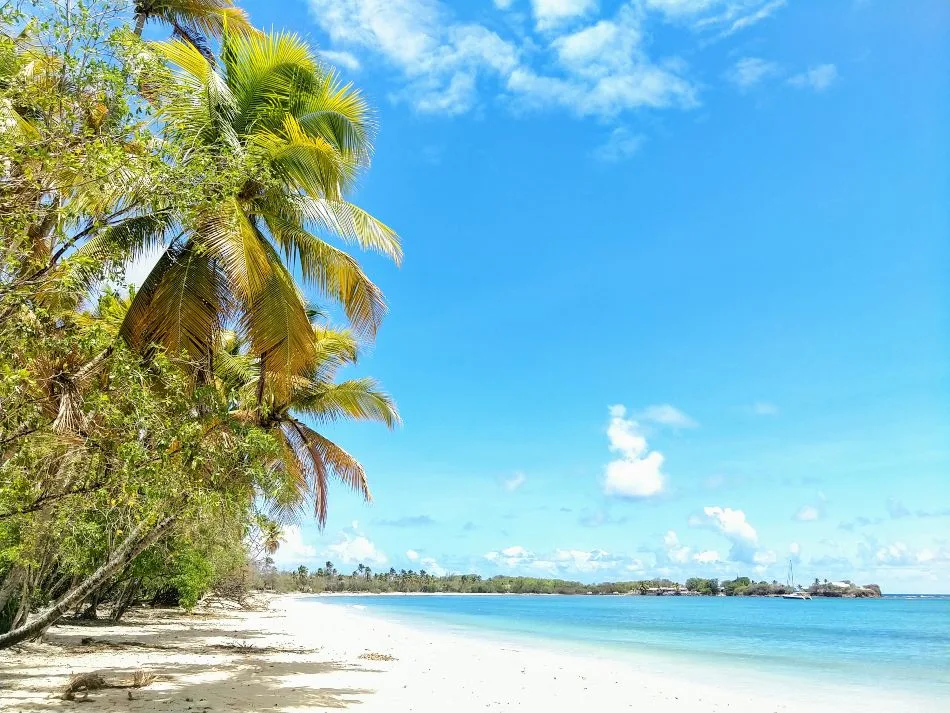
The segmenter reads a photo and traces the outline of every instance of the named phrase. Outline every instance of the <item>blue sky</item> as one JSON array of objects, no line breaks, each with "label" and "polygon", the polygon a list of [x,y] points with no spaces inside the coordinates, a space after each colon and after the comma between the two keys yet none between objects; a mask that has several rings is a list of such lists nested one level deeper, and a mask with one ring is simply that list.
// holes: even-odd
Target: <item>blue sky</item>
[{"label": "blue sky", "polygon": [[879,583],[888,591],[950,591],[950,392],[948,315],[950,268],[950,7],[942,0],[466,0],[322,0],[275,2],[242,2],[258,25],[294,29],[311,39],[375,104],[380,124],[375,162],[353,199],[400,231],[407,255],[402,269],[369,255],[364,263],[387,294],[392,313],[357,373],[373,373],[396,395],[406,424],[394,434],[370,425],[336,427],[329,434],[363,460],[376,500],[368,506],[340,487],[332,490],[328,529],[289,528],[278,561],[286,566],[333,560],[338,566],[516,573],[584,579],[747,575],[783,581],[789,557],[801,582],[817,577]]}]

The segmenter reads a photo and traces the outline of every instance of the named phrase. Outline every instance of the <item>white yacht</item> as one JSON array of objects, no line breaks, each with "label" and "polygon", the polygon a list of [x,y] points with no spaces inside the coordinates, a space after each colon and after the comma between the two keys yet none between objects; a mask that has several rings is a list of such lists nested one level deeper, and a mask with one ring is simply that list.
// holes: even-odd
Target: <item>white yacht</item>
[{"label": "white yacht", "polygon": [[[804,591],[799,587],[797,591],[782,595],[782,599],[805,600],[811,600],[811,595]],[[789,565],[787,583],[790,588],[795,588],[793,570],[793,564],[791,560],[789,560]]]}]

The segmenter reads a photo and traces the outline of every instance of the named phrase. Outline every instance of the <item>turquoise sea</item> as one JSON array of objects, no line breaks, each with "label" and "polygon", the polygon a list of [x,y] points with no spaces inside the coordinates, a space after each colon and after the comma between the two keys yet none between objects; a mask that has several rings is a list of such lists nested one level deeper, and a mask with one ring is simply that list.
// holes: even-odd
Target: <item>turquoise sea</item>
[{"label": "turquoise sea", "polygon": [[659,672],[682,671],[684,666],[709,673],[710,681],[728,675],[733,682],[761,685],[762,675],[787,686],[802,681],[866,695],[876,687],[893,693],[910,692],[950,704],[950,597],[893,596],[875,600],[816,599],[809,601],[790,601],[777,598],[557,596],[404,595],[394,596],[319,597],[321,602],[361,608],[367,613],[410,624],[509,641],[530,642],[611,657],[628,657]]}]

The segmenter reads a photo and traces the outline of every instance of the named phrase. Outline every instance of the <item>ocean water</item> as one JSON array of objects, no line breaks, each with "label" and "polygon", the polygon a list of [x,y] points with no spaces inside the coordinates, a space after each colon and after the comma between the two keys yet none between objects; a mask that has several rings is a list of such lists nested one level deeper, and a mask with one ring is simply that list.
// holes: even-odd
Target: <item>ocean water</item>
[{"label": "ocean water", "polygon": [[555,596],[466,596],[408,595],[402,596],[319,597],[321,602],[359,608],[367,613],[415,625],[510,641],[530,642],[614,658],[627,657],[658,672],[682,672],[684,665],[708,674],[710,683],[727,675],[734,682],[760,686],[763,675],[781,686],[805,682],[865,696],[874,689],[896,693],[907,692],[950,704],[950,597],[886,597],[882,599],[789,601],[778,598]]}]

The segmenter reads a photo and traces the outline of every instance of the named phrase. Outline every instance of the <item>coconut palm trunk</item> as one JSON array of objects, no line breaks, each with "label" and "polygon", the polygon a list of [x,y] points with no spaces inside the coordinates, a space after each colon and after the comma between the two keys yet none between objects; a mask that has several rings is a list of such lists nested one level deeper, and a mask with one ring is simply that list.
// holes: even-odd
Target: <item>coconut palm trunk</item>
[{"label": "coconut palm trunk", "polygon": [[107,561],[88,577],[26,623],[0,636],[0,650],[24,641],[35,638],[57,621],[71,608],[80,602],[109,578],[124,568],[137,556],[170,530],[177,516],[165,516],[156,523],[145,521],[138,524]]}]

